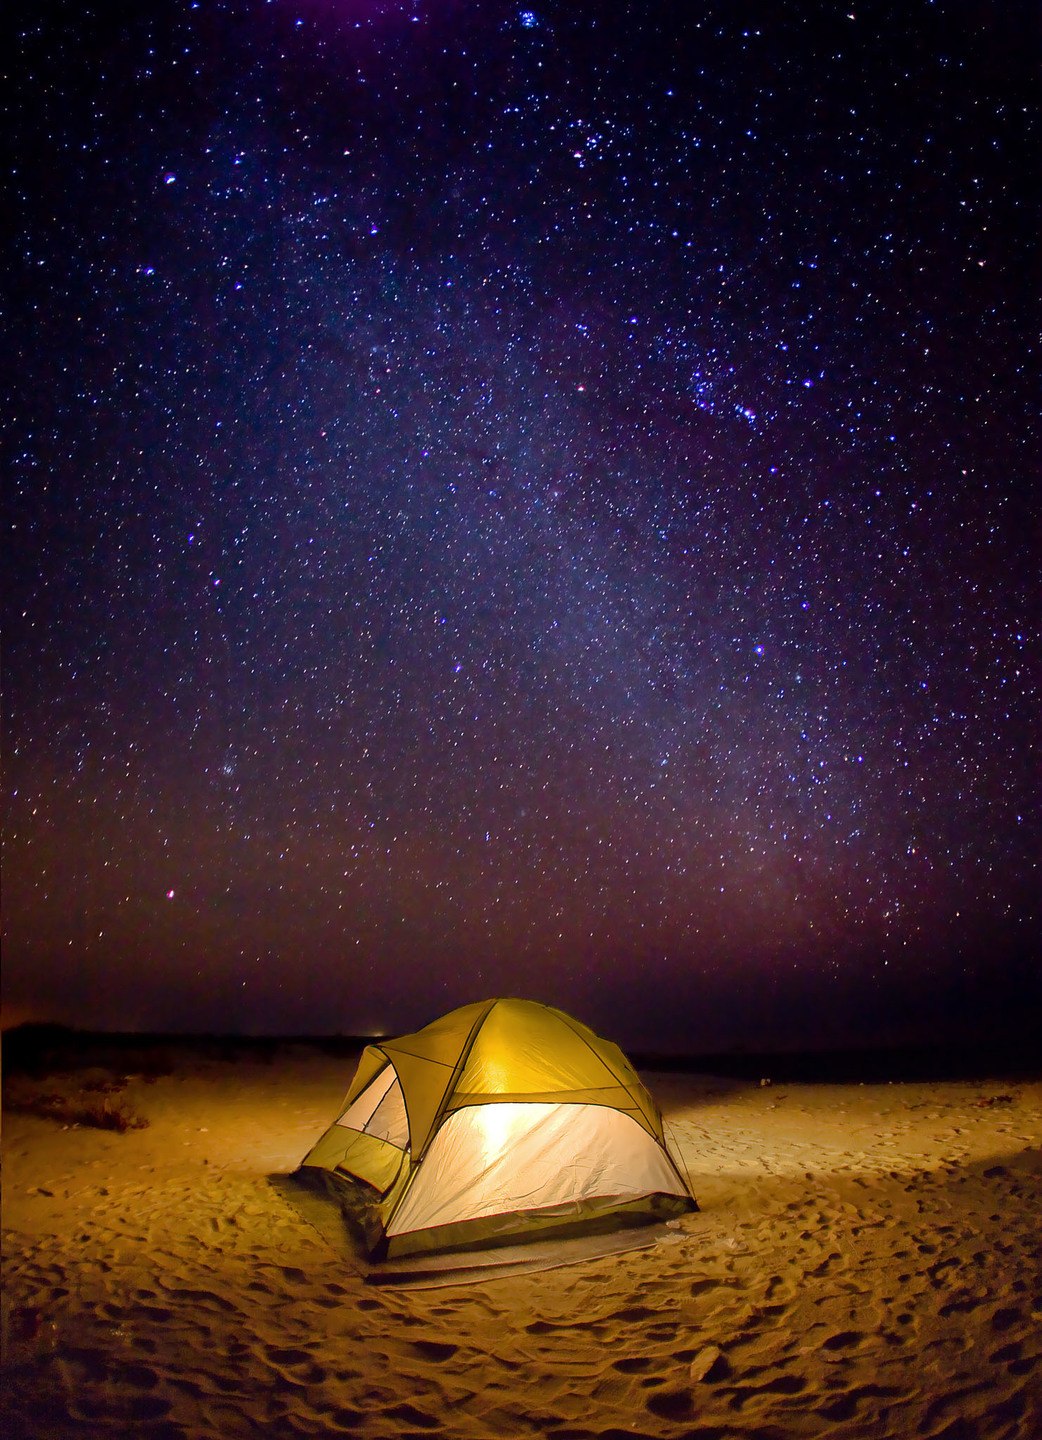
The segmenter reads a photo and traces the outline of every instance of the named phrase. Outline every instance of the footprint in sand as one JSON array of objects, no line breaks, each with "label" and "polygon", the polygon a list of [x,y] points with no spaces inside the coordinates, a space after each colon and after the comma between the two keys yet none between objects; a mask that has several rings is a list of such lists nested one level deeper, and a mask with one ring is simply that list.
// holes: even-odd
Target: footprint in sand
[{"label": "footprint in sand", "polygon": [[152,1390],[159,1384],[159,1378],[156,1372],[149,1367],[141,1364],[130,1364],[120,1368],[120,1377],[129,1385],[140,1390]]},{"label": "footprint in sand", "polygon": [[268,1361],[283,1379],[294,1385],[305,1386],[322,1384],[328,1378],[325,1368],[318,1364],[307,1351],[295,1348],[266,1345],[262,1348]]},{"label": "footprint in sand", "polygon": [[[749,1402],[770,1397],[794,1396],[802,1393],[807,1387],[807,1380],[799,1375],[784,1374],[752,1384],[743,1384],[739,1376],[739,1382],[735,1388],[726,1392],[729,1396],[729,1405],[734,1411],[739,1411]],[[759,1374],[759,1369],[748,1373]]]},{"label": "footprint in sand", "polygon": [[441,1429],[441,1420],[407,1403],[403,1403],[384,1411],[385,1416],[394,1420],[429,1431]]},{"label": "footprint in sand", "polygon": [[627,1324],[649,1319],[661,1319],[661,1312],[645,1306],[633,1306],[616,1310],[610,1318]]},{"label": "footprint in sand", "polygon": [[965,1290],[955,1291],[954,1297],[938,1308],[939,1317],[946,1318],[955,1315],[969,1313],[977,1309],[981,1302],[981,1298]]},{"label": "footprint in sand", "polygon": [[783,1276],[775,1274],[769,1277],[764,1294],[764,1299],[768,1301],[775,1299],[779,1291],[787,1295],[791,1294],[791,1288],[785,1280]]},{"label": "footprint in sand", "polygon": [[1020,1342],[1014,1342],[1004,1345],[995,1350],[989,1357],[989,1363],[998,1365],[1015,1363],[1020,1360],[1022,1352],[1022,1346]]},{"label": "footprint in sand", "polygon": [[707,1277],[702,1279],[691,1282],[688,1288],[689,1296],[696,1297],[721,1288],[737,1288],[738,1282],[729,1277],[723,1278]]},{"label": "footprint in sand", "polygon": [[839,1332],[822,1340],[822,1348],[830,1352],[854,1349],[860,1346],[865,1340],[864,1334],[858,1331],[848,1330]]},{"label": "footprint in sand", "polygon": [[658,1417],[669,1420],[682,1420],[689,1416],[693,1409],[693,1400],[689,1391],[671,1387],[661,1387],[650,1394],[645,1403],[648,1410]]},{"label": "footprint in sand", "polygon": [[840,1422],[854,1418],[861,1404],[872,1400],[885,1399],[897,1395],[901,1392],[894,1388],[870,1384],[855,1388],[820,1406],[817,1413],[833,1422]]},{"label": "footprint in sand", "polygon": [[294,1283],[307,1283],[308,1277],[304,1271],[297,1267],[289,1266],[278,1266],[279,1271],[284,1278]]},{"label": "footprint in sand", "polygon": [[84,1383],[101,1383],[107,1379],[109,1367],[107,1358],[102,1352],[83,1347],[66,1347],[58,1360],[59,1371],[70,1389],[74,1390]]},{"label": "footprint in sand", "polygon": [[457,1353],[458,1346],[454,1344],[423,1340],[409,1342],[412,1350],[421,1358],[441,1363],[450,1359]]},{"label": "footprint in sand", "polygon": [[170,1287],[166,1292],[168,1297],[173,1299],[191,1302],[193,1306],[218,1310],[226,1314],[238,1316],[239,1311],[237,1306],[212,1291]]},{"label": "footprint in sand", "polygon": [[963,1262],[950,1258],[940,1260],[926,1267],[925,1273],[929,1278],[932,1285],[936,1288],[942,1288],[944,1283],[941,1278],[947,1270],[961,1270]]},{"label": "footprint in sand", "polygon": [[365,1412],[346,1406],[341,1406],[330,1412],[328,1417],[333,1424],[340,1429],[349,1431],[359,1428],[367,1418]]}]

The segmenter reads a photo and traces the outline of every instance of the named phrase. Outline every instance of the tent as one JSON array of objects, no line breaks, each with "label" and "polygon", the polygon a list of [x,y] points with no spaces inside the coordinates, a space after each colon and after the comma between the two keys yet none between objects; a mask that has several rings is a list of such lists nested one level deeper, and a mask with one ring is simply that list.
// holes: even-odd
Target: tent
[{"label": "tent", "polygon": [[653,1100],[618,1047],[559,1010],[527,999],[499,999],[465,1005],[413,1034],[366,1046],[339,1116],[304,1159],[302,1169],[360,1182],[368,1199],[366,1233],[373,1259],[470,1248],[657,1220],[697,1208],[689,1188],[666,1147],[662,1118]]}]

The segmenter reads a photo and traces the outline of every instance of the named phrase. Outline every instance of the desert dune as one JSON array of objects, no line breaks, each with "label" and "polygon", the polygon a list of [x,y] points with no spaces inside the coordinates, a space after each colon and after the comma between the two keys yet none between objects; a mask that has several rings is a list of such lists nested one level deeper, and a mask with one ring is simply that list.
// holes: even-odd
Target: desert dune
[{"label": "desert dune", "polygon": [[1042,1081],[987,1080],[859,1085],[771,1084],[678,1074],[648,1074],[701,1206],[646,1249],[434,1287],[367,1284],[364,1263],[305,1220],[285,1181],[341,1101],[354,1065],[318,1046],[291,1045],[258,1055],[173,1052],[168,1074],[130,1076],[118,1099],[148,1124],[118,1133],[27,1111],[17,1077],[7,1088],[3,1138],[3,1432],[6,1437],[106,1437],[401,1436],[696,1437],[700,1440],[784,1440],[790,1437],[1036,1440],[1042,1429]]}]

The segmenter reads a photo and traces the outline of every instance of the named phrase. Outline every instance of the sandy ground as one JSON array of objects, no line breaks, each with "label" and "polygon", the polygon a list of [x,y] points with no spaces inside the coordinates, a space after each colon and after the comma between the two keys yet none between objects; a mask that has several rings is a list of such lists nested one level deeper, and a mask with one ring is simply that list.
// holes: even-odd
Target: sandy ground
[{"label": "sandy ground", "polygon": [[4,1361],[2,1432],[5,1437],[206,1437],[303,1436],[604,1437],[931,1437],[935,1440],[1042,1436],[1042,1085],[994,1082],[867,1086],[754,1085],[669,1075],[648,1076],[688,1165],[702,1209],[662,1246],[564,1268],[439,1289],[375,1289],[308,1224],[271,1178],[292,1170],[342,1099],[353,1065],[299,1046],[268,1063],[208,1060],[154,1081],[132,1080],[124,1095],[150,1125],[121,1135],[8,1113],[3,1132]]}]

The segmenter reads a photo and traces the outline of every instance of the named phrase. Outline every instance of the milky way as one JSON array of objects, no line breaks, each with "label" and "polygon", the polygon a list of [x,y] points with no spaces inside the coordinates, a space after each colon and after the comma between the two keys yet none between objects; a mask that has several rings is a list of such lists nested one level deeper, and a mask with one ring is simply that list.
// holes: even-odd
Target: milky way
[{"label": "milky way", "polygon": [[880,1032],[931,994],[972,1011],[987,992],[1014,1004],[1038,981],[1037,642],[1038,26],[1026,7],[961,3],[480,6],[168,0],[153,7],[22,6],[11,87],[17,229],[12,261],[14,380],[7,492],[5,941],[8,997],[27,1011],[97,1024],[309,1031],[399,1028],[486,993],[523,993],[562,1004],[625,1039],[699,1045],[829,1033],[828,1010]]}]

